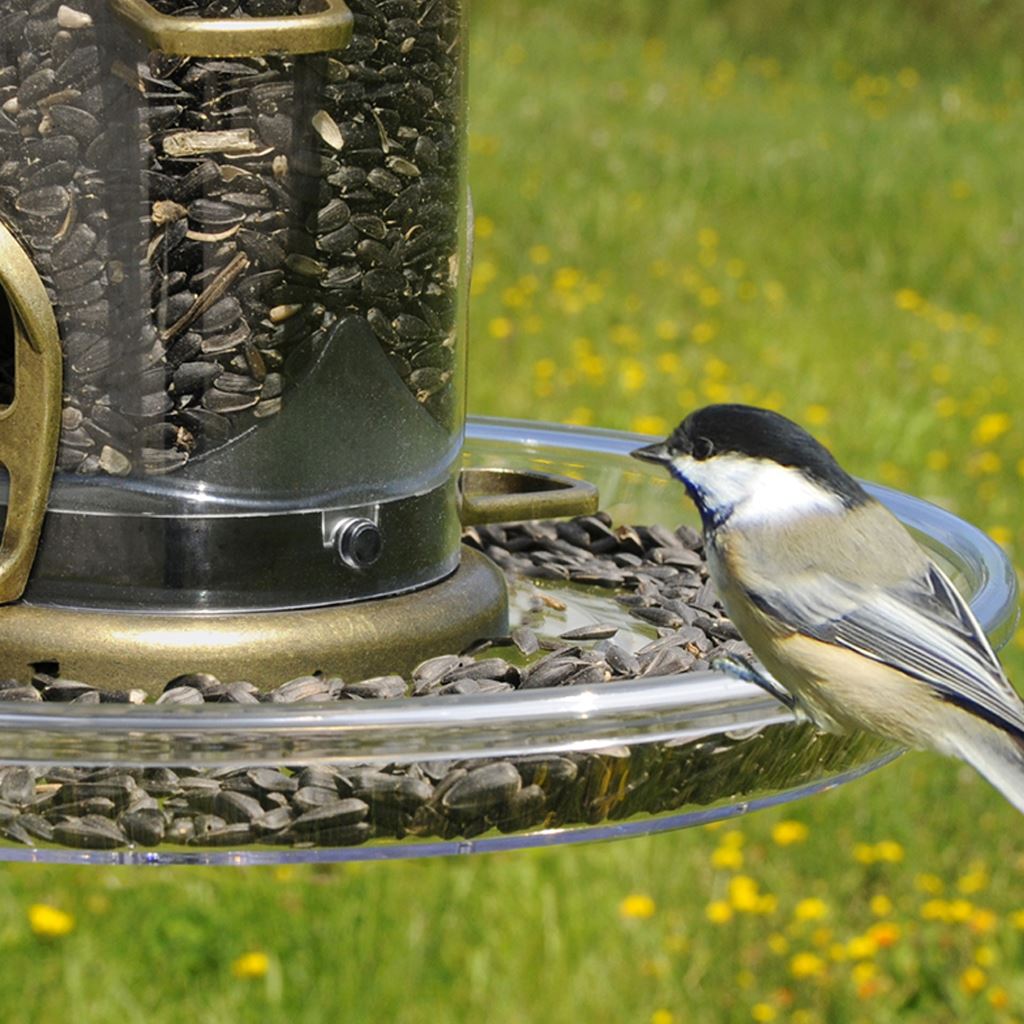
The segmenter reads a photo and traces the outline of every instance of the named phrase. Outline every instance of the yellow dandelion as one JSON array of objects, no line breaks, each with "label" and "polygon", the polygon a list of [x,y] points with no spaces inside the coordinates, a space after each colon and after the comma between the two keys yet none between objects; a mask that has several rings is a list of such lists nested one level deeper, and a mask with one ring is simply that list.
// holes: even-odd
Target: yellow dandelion
[{"label": "yellow dandelion", "polygon": [[746,837],[743,832],[735,828],[731,828],[720,837],[720,843],[724,846],[735,848],[741,848],[745,845]]},{"label": "yellow dandelion", "polygon": [[705,916],[711,923],[722,924],[729,922],[733,916],[733,910],[729,903],[723,900],[716,900],[709,903],[705,910]]},{"label": "yellow dandelion", "polygon": [[777,910],[778,904],[778,898],[773,894],[760,894],[753,912],[762,915],[771,915]]},{"label": "yellow dandelion", "polygon": [[934,406],[937,415],[941,418],[950,418],[957,414],[959,410],[959,402],[951,396],[946,395],[939,398],[935,401]]},{"label": "yellow dandelion", "polygon": [[650,1024],[675,1024],[676,1018],[672,1012],[666,1009],[660,1008],[651,1013]]},{"label": "yellow dandelion", "polygon": [[975,912],[975,907],[971,902],[965,899],[956,899],[947,903],[947,919],[952,922],[963,923],[969,921]]},{"label": "yellow dandelion", "polygon": [[865,934],[856,936],[847,941],[846,948],[847,956],[853,960],[864,960],[869,959],[877,953],[878,945],[875,939],[869,934]]},{"label": "yellow dandelion", "polygon": [[826,963],[820,956],[812,952],[805,951],[796,954],[790,959],[789,969],[794,978],[803,979],[821,976],[825,971]]},{"label": "yellow dandelion", "polygon": [[667,420],[660,416],[654,415],[640,415],[633,418],[631,425],[631,430],[636,433],[654,435],[666,435],[669,431],[669,425]]},{"label": "yellow dandelion", "polygon": [[699,230],[697,236],[698,245],[702,248],[713,248],[719,244],[719,234],[714,228],[706,227]]},{"label": "yellow dandelion", "polygon": [[816,897],[808,897],[798,901],[794,908],[793,917],[799,921],[810,921],[822,919],[828,915],[828,907],[824,900]]},{"label": "yellow dandelion", "polygon": [[996,913],[988,908],[976,908],[968,919],[968,924],[972,932],[979,935],[991,933],[995,928],[998,922],[998,917]]},{"label": "yellow dandelion", "polygon": [[[923,903],[920,909],[920,916],[925,920],[944,921],[948,919],[949,911],[947,901],[939,898],[935,898],[927,900]],[[1024,930],[1024,911],[1022,914],[1020,927]]]},{"label": "yellow dandelion", "polygon": [[661,319],[655,326],[655,333],[658,338],[663,341],[670,342],[676,340],[680,333],[680,327],[677,321],[672,319]]},{"label": "yellow dandelion", "polygon": [[582,279],[582,274],[576,267],[566,266],[558,269],[555,273],[553,281],[553,286],[556,291],[563,292],[571,291],[579,285]]},{"label": "yellow dandelion", "polygon": [[975,995],[979,993],[986,987],[988,980],[986,972],[976,965],[970,965],[960,974],[960,986],[963,991],[970,995]]},{"label": "yellow dandelion", "polygon": [[996,952],[993,947],[986,945],[981,945],[975,951],[974,958],[976,963],[982,967],[990,967],[996,962]]},{"label": "yellow dandelion", "polygon": [[870,844],[859,842],[853,846],[853,857],[859,863],[865,865],[873,864],[877,859],[875,847]]},{"label": "yellow dandelion", "polygon": [[895,841],[889,840],[883,840],[875,845],[875,851],[876,859],[883,862],[896,863],[900,862],[904,859],[905,851],[901,844]]},{"label": "yellow dandelion", "polygon": [[1009,921],[1013,927],[1019,930],[1024,930],[1024,910],[1016,910],[1009,915]]},{"label": "yellow dandelion", "polygon": [[231,971],[234,976],[241,979],[258,979],[264,977],[268,972],[270,964],[268,955],[261,951],[250,951],[236,958],[231,965]]},{"label": "yellow dandelion", "polygon": [[594,423],[594,414],[592,409],[586,406],[576,406],[564,420],[564,422],[570,425],[586,426]]},{"label": "yellow dandelion", "polygon": [[910,91],[916,88],[920,82],[920,74],[914,67],[904,67],[897,73],[896,78],[898,85],[905,90]]},{"label": "yellow dandelion", "polygon": [[735,875],[730,879],[728,891],[729,902],[733,909],[741,912],[754,913],[758,911],[761,895],[759,891],[758,884],[753,878],[745,875]]},{"label": "yellow dandelion", "polygon": [[804,418],[810,426],[822,426],[829,422],[830,418],[830,412],[826,406],[819,404],[811,404],[806,407],[804,411]]},{"label": "yellow dandelion", "polygon": [[710,858],[712,867],[718,870],[729,870],[736,871],[743,867],[744,859],[742,851],[735,847],[722,845],[713,851]]},{"label": "yellow dandelion", "polygon": [[659,372],[668,375],[674,375],[680,372],[681,367],[681,363],[678,355],[674,352],[666,352],[661,354],[657,357],[656,364]]},{"label": "yellow dandelion", "polygon": [[986,992],[986,999],[991,1006],[996,1009],[1005,1009],[1009,1003],[1009,995],[1006,989],[1001,986],[993,986]]},{"label": "yellow dandelion", "polygon": [[999,439],[1012,428],[1012,418],[1006,412],[992,412],[984,415],[979,419],[972,432],[972,438],[975,443],[981,445],[988,445]]},{"label": "yellow dandelion", "polygon": [[717,329],[714,324],[706,321],[700,321],[691,328],[690,337],[695,344],[701,345],[706,344],[713,340],[717,333]]},{"label": "yellow dandelion", "polygon": [[872,941],[880,948],[887,948],[893,946],[900,938],[902,931],[899,925],[891,921],[881,921],[869,927],[867,934]]},{"label": "yellow dandelion", "polygon": [[788,939],[782,933],[777,932],[770,934],[767,940],[767,944],[770,951],[777,956],[782,956],[788,953],[790,947]]},{"label": "yellow dandelion", "polygon": [[548,246],[542,244],[538,244],[530,247],[528,251],[528,256],[531,262],[536,265],[544,265],[550,262],[552,254]]},{"label": "yellow dandelion", "polygon": [[512,321],[506,317],[495,317],[490,320],[488,326],[488,331],[491,337],[497,340],[506,340],[512,335],[514,327]]},{"label": "yellow dandelion", "polygon": [[484,239],[492,237],[494,233],[495,227],[494,221],[491,217],[484,215],[480,215],[475,218],[474,227],[474,234],[479,239]]},{"label": "yellow dandelion", "polygon": [[788,846],[806,841],[809,833],[808,827],[802,822],[788,819],[776,823],[772,829],[772,839],[777,845]]},{"label": "yellow dandelion", "polygon": [[993,525],[987,529],[988,535],[998,544],[1003,547],[1007,547],[1011,544],[1013,536],[1012,531],[1007,527],[1003,525]]},{"label": "yellow dandelion", "polygon": [[919,310],[924,304],[924,299],[916,290],[909,288],[901,288],[895,294],[895,302],[899,309],[912,312]]},{"label": "yellow dandelion", "polygon": [[939,876],[933,873],[920,873],[915,876],[914,885],[919,891],[932,895],[936,895],[942,892],[944,887],[944,882]]},{"label": "yellow dandelion", "polygon": [[985,889],[989,883],[988,873],[983,864],[974,866],[957,880],[957,891],[964,895],[973,895]]},{"label": "yellow dandelion", "polygon": [[37,903],[29,906],[27,913],[30,928],[35,935],[45,938],[57,938],[68,934],[73,930],[75,923],[73,916],[66,912],[50,905]]},{"label": "yellow dandelion", "polygon": [[877,965],[870,962],[862,962],[854,965],[851,973],[854,980],[859,986],[873,979],[877,974]]},{"label": "yellow dandelion", "polygon": [[628,393],[635,393],[643,389],[647,379],[647,373],[642,363],[634,359],[623,359],[619,367],[620,378],[624,390]]},{"label": "yellow dandelion", "polygon": [[894,907],[890,898],[884,894],[877,894],[870,899],[869,907],[873,915],[877,917],[887,917],[892,914]]},{"label": "yellow dandelion", "polygon": [[925,459],[925,462],[928,469],[934,472],[942,472],[948,469],[951,463],[951,459],[949,454],[946,450],[940,449],[933,449],[928,452]]},{"label": "yellow dandelion", "polygon": [[647,919],[652,917],[657,909],[654,901],[648,894],[635,893],[627,896],[619,903],[619,915],[625,919]]},{"label": "yellow dandelion", "polygon": [[760,1002],[755,1004],[751,1009],[751,1019],[760,1024],[767,1024],[777,1019],[777,1010],[771,1004]]},{"label": "yellow dandelion", "polygon": [[996,474],[1002,469],[1002,460],[999,455],[992,451],[984,451],[975,454],[968,460],[967,469],[969,475],[976,476],[991,476]]}]

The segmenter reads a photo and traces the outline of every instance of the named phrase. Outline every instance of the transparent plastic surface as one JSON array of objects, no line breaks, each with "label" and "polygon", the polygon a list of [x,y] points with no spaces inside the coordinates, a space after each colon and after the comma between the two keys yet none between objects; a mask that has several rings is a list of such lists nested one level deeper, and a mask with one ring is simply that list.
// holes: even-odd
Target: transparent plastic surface
[{"label": "transparent plastic surface", "polygon": [[[262,56],[187,56],[150,49],[108,0],[26,5],[0,0],[0,215],[24,243],[52,295],[65,351],[65,409],[52,508],[182,515],[197,511],[310,510],[387,501],[450,485],[457,464],[464,412],[463,300],[466,281],[462,14],[458,0],[353,1],[354,32],[348,46],[326,52],[270,52]],[[257,20],[261,14],[296,18],[316,5],[240,0],[239,4],[156,0],[162,14]],[[7,348],[0,344],[0,393],[10,386]]]},{"label": "transparent plastic surface", "polygon": [[[0,857],[82,863],[246,863],[423,856],[619,837],[693,825],[809,794],[856,777],[896,756],[892,746],[867,735],[825,736],[794,722],[784,708],[750,685],[707,671],[592,685],[468,696],[404,698],[313,706],[251,705],[175,706],[0,704],[0,829],[8,838]],[[465,460],[475,464],[541,467],[598,482],[617,521],[676,524],[686,507],[678,490],[626,455],[643,438],[610,432],[573,430],[541,424],[470,420]],[[1016,583],[1007,561],[987,537],[951,515],[906,495],[877,491],[951,569],[986,629],[1001,644],[1016,618]],[[615,620],[614,592],[574,591],[566,586],[552,636],[579,622]]]}]

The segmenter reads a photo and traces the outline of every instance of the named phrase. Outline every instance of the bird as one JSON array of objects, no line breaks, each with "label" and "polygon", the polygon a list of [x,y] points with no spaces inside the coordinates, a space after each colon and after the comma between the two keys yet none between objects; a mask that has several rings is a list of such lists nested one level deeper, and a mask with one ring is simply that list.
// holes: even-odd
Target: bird
[{"label": "bird", "polygon": [[795,422],[774,411],[742,404],[714,404],[692,411],[666,439],[630,452],[635,458],[664,467],[685,489],[701,516],[708,569],[726,611],[760,664],[728,654],[712,666],[763,687],[797,714],[828,732],[868,731],[907,747],[932,750],[967,761],[1019,810],[1024,811],[1024,707],[972,611],[948,577],[897,518],[841,467],[827,448]]}]

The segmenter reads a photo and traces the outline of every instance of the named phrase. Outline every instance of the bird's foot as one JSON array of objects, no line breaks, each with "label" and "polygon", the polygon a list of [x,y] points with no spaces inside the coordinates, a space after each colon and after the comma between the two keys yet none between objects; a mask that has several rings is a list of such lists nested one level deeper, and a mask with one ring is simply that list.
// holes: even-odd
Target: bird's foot
[{"label": "bird's foot", "polygon": [[795,697],[764,669],[756,665],[748,658],[732,653],[717,655],[711,659],[709,666],[712,670],[721,672],[732,677],[758,686],[781,703],[799,719],[806,719],[806,715],[799,706]]}]

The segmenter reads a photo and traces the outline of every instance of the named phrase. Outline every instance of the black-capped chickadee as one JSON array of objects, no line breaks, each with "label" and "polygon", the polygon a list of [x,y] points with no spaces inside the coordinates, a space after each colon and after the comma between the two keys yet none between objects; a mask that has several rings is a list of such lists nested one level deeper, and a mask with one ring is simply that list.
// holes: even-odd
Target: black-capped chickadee
[{"label": "black-capped chickadee", "polygon": [[723,662],[724,669],[758,684],[827,731],[864,729],[912,747],[927,748],[968,761],[1019,809],[1024,811],[1024,707],[965,600],[899,521],[840,467],[828,450],[795,423],[772,411],[727,403],[692,412],[666,440],[631,452],[636,458],[662,465],[684,485],[701,514],[709,570],[726,610],[766,671],[733,658]]}]

